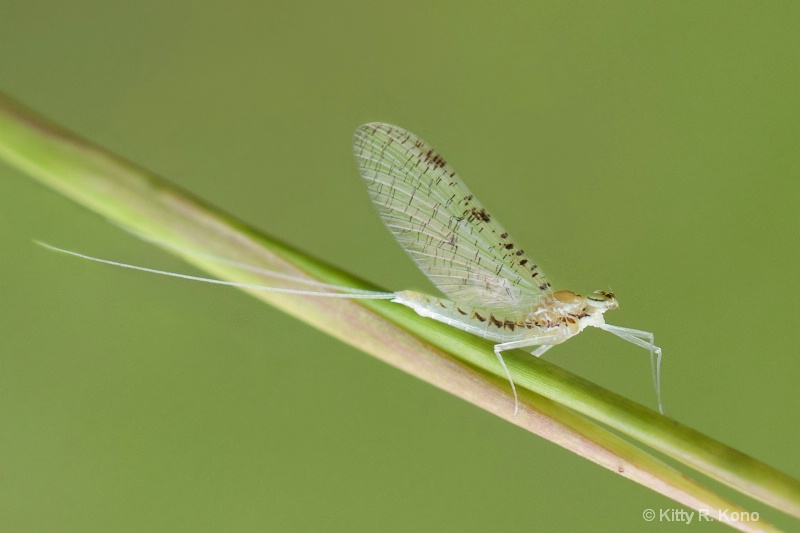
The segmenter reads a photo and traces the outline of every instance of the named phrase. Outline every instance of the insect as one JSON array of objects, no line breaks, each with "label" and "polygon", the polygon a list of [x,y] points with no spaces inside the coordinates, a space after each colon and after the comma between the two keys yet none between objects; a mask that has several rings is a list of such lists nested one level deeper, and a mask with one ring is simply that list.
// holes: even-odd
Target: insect
[{"label": "insect", "polygon": [[446,160],[426,142],[407,130],[384,123],[368,123],[356,129],[353,148],[357,165],[372,200],[384,224],[421,270],[448,299],[407,290],[390,293],[361,290],[315,282],[220,259],[212,259],[309,286],[308,290],[258,286],[173,273],[106,260],[46,245],[50,249],[91,260],[153,273],[240,287],[333,297],[386,299],[411,308],[418,314],[495,342],[494,352],[510,384],[515,400],[515,415],[518,409],[518,398],[515,384],[502,356],[503,351],[532,347],[532,355],[538,357],[589,327],[599,328],[650,351],[651,371],[659,408],[663,412],[660,389],[661,348],[655,346],[653,333],[606,324],[603,313],[619,307],[615,294],[598,290],[585,297],[570,291],[554,291],[541,268],[473,195]]}]

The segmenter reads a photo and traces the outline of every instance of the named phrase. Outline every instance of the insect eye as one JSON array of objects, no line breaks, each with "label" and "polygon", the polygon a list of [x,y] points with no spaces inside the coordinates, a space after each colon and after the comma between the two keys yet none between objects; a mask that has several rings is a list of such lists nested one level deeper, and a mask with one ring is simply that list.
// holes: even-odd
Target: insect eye
[{"label": "insect eye", "polygon": [[597,308],[611,308],[615,307],[616,301],[613,293],[602,291],[596,291],[588,296],[587,295],[586,301],[587,305]]}]

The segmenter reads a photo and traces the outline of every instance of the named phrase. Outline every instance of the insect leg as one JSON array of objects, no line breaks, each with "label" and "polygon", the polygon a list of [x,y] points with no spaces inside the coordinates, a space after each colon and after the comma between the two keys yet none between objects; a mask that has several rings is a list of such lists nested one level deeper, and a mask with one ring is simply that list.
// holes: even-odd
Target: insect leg
[{"label": "insect leg", "polygon": [[646,349],[650,352],[651,364],[651,373],[657,396],[659,410],[662,414],[664,413],[661,395],[661,389],[660,382],[662,349],[654,345],[654,337],[652,333],[635,329],[603,324],[600,328],[636,345]]},{"label": "insect leg", "polygon": [[519,406],[518,396],[514,382],[501,354],[504,351],[520,348],[525,348],[533,346],[541,346],[534,352],[539,352],[537,356],[542,354],[553,345],[560,342],[562,338],[556,335],[551,335],[497,344],[494,347],[494,352],[503,369],[510,384],[514,398],[515,405],[514,412],[514,416],[516,416]]},{"label": "insect leg", "polygon": [[551,348],[556,344],[545,344],[532,351],[531,354],[536,357],[540,357]]}]

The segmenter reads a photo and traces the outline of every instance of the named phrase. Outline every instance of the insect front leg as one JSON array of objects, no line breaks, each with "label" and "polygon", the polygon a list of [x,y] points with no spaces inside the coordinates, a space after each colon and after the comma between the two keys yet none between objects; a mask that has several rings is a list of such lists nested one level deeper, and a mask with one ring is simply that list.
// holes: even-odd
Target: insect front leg
[{"label": "insect front leg", "polygon": [[603,324],[600,328],[613,334],[625,340],[648,350],[650,354],[651,366],[651,371],[654,387],[656,391],[659,410],[662,414],[664,413],[661,395],[661,365],[662,351],[659,347],[654,345],[654,337],[651,332],[616,326],[608,324]]}]

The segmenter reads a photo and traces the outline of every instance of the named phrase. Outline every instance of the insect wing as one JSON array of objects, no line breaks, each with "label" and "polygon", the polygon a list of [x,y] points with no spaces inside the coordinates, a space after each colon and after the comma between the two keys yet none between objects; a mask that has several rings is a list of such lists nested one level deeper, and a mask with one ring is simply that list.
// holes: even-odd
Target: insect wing
[{"label": "insect wing", "polygon": [[360,127],[355,131],[354,150],[357,163],[370,195],[384,223],[400,244],[435,285],[451,299],[462,304],[514,313],[531,308],[544,296],[551,293],[550,284],[542,271],[523,251],[499,223],[473,196],[449,164],[426,142],[402,128],[382,123],[370,123]]}]

